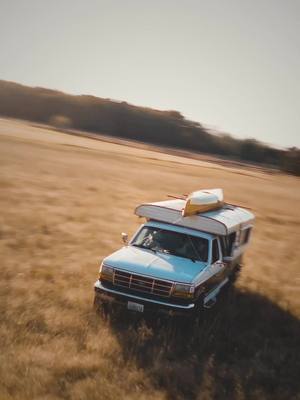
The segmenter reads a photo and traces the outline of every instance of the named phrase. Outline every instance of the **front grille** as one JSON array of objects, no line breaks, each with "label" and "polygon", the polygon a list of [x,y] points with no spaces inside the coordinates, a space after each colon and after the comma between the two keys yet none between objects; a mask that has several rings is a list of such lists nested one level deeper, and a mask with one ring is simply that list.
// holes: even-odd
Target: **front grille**
[{"label": "front grille", "polygon": [[114,270],[113,281],[113,285],[129,289],[133,291],[141,292],[150,294],[162,297],[170,297],[173,286],[171,282],[161,280],[148,277],[142,276],[119,270]]}]

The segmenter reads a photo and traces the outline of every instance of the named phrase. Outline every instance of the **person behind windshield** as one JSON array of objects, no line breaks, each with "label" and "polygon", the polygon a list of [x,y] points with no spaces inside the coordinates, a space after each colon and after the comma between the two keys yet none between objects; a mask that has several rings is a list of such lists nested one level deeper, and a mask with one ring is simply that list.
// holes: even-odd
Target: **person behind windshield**
[{"label": "person behind windshield", "polygon": [[187,237],[183,237],[182,240],[181,246],[176,249],[176,255],[183,257],[193,258],[197,258],[197,256],[194,249],[191,241],[187,239],[189,238]]},{"label": "person behind windshield", "polygon": [[169,234],[165,231],[159,230],[157,231],[153,231],[145,241],[144,245],[149,248],[156,251],[160,251],[182,257],[197,258],[197,254],[195,254],[195,250],[193,247],[193,243],[189,240],[188,236],[180,234],[179,235],[173,232]]},{"label": "person behind windshield", "polygon": [[163,238],[164,240],[164,235],[161,230],[157,231],[155,230],[151,233],[144,239],[143,244],[144,247],[149,248],[154,250],[158,250],[162,248]]},{"label": "person behind windshield", "polygon": [[136,244],[140,243],[140,246],[147,248],[154,251],[162,252],[175,255],[181,257],[188,258],[194,260],[203,260],[203,256],[207,250],[205,246],[206,242],[183,234],[175,232],[163,230],[153,230],[149,233],[140,241],[142,242],[137,241]]}]

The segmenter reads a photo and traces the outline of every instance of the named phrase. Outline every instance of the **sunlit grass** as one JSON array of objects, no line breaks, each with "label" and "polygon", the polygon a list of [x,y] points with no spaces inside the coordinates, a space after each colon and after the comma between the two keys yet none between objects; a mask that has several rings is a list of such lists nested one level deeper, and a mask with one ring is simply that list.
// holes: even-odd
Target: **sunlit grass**
[{"label": "sunlit grass", "polygon": [[[0,399],[200,399],[296,399],[298,394],[300,297],[299,292],[299,215],[300,187],[298,178],[240,170],[231,170],[213,165],[186,165],[183,159],[164,159],[163,155],[106,143],[80,138],[82,147],[77,147],[77,138],[35,129],[25,125],[18,131],[11,121],[11,137],[1,134],[0,179],[0,249],[1,253],[0,308]],[[140,320],[122,313],[105,320],[93,312],[93,283],[97,277],[99,263],[104,256],[121,246],[120,231],[133,233],[140,222],[132,213],[138,203],[166,198],[166,194],[186,193],[202,187],[223,187],[228,201],[252,207],[258,217],[250,248],[245,259],[245,265],[236,284],[215,308],[202,316],[198,326],[175,320]]]}]

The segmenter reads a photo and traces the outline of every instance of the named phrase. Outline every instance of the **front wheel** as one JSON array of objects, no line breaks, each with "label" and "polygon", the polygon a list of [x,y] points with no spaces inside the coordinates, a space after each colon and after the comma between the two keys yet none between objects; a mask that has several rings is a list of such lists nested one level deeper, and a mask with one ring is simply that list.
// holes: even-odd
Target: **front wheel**
[{"label": "front wheel", "polygon": [[237,280],[241,271],[242,266],[241,264],[237,264],[233,270],[228,277],[230,282],[230,284],[234,284]]}]

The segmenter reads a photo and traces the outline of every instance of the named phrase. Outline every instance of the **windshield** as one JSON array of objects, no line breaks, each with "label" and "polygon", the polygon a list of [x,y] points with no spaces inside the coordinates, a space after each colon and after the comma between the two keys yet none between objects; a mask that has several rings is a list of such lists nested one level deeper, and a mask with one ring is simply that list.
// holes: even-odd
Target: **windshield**
[{"label": "windshield", "polygon": [[159,228],[144,226],[131,243],[131,245],[155,251],[162,252],[180,257],[187,258],[196,261],[200,261],[207,262],[208,258],[208,240],[203,238],[186,234]]}]

